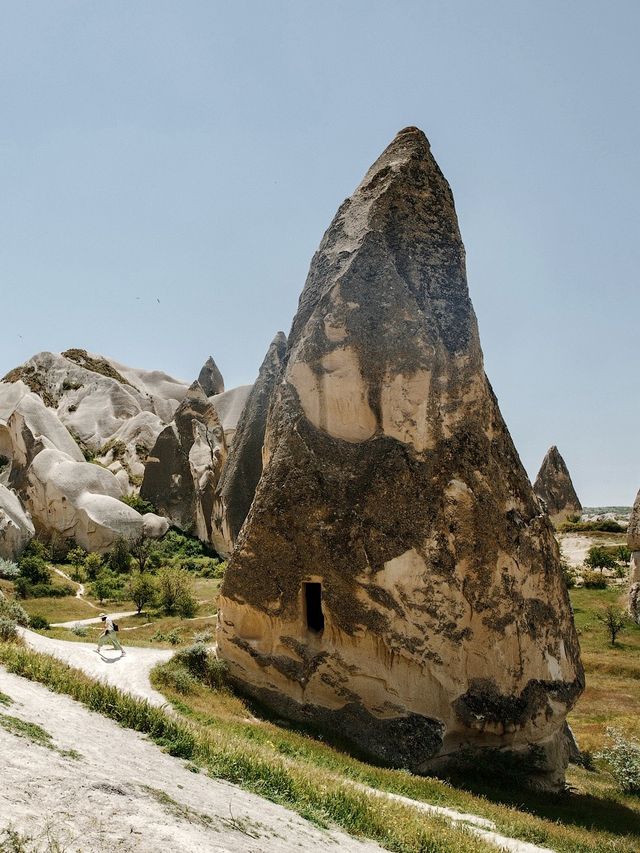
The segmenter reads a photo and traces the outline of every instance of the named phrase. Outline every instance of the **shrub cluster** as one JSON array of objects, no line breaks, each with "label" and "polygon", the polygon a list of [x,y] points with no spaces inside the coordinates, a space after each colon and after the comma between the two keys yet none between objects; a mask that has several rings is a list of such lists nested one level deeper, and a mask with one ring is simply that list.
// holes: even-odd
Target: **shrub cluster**
[{"label": "shrub cluster", "polygon": [[622,733],[612,728],[607,728],[607,734],[610,745],[595,756],[604,762],[621,792],[629,794],[640,794],[640,742],[626,738]]}]

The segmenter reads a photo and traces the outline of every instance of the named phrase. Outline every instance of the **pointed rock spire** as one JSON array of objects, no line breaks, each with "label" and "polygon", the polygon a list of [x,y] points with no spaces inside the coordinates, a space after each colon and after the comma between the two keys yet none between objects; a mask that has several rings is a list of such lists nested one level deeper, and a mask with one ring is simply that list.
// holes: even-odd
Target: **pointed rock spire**
[{"label": "pointed rock spire", "polygon": [[582,506],[575,491],[567,466],[557,447],[553,445],[548,451],[544,459],[534,484],[534,493],[543,500],[549,515],[554,523],[564,522],[569,514],[582,512]]},{"label": "pointed rock spire", "polygon": [[[225,576],[219,602],[218,649],[243,688],[285,716],[314,723],[347,739],[378,760],[424,772],[460,749],[505,748],[524,757],[525,766],[542,784],[561,786],[564,773],[564,720],[584,685],[576,634],[552,529],[533,493],[484,372],[476,321],[467,290],[464,256],[452,194],[421,131],[408,127],[393,140],[334,218],[313,259],[289,338],[285,367],[272,399],[265,436],[264,469]],[[545,760],[527,763],[526,751],[533,747]]]},{"label": "pointed rock spire", "polygon": [[265,431],[270,403],[277,384],[281,376],[287,349],[287,339],[283,332],[278,332],[273,340],[261,365],[258,377],[250,393],[238,422],[232,445],[220,484],[220,493],[225,509],[225,528],[230,552],[250,508],[263,467],[262,460]]},{"label": "pointed rock spire", "polygon": [[202,368],[198,377],[198,381],[207,397],[213,396],[224,392],[224,381],[221,373],[212,356],[209,356]]},{"label": "pointed rock spire", "polygon": [[141,497],[149,501],[174,525],[185,532],[195,535],[218,550],[224,546],[218,527],[215,494],[227,454],[223,429],[215,409],[197,380],[190,387],[175,413],[174,421],[163,429],[148,457],[140,492]]}]

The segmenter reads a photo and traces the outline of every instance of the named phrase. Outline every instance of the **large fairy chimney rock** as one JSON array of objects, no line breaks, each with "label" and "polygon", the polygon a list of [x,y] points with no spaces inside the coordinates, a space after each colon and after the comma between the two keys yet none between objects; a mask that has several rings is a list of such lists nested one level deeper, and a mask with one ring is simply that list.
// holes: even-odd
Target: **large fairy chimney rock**
[{"label": "large fairy chimney rock", "polygon": [[566,762],[564,719],[584,686],[579,648],[552,528],[534,495],[484,372],[476,321],[467,290],[464,255],[452,195],[421,130],[408,127],[393,140],[337,214],[314,257],[290,335],[286,368],[272,405],[265,440],[265,468],[223,581],[218,626],[219,651],[242,688],[286,717],[310,722],[344,738],[377,760],[427,772],[457,755],[490,748],[509,750],[523,760],[533,781],[552,786],[562,784]]},{"label": "large fairy chimney rock", "polygon": [[161,432],[147,460],[140,495],[149,502],[175,526],[213,545],[216,550],[224,549],[221,518],[216,498],[216,491],[222,468],[226,460],[227,453],[223,429],[214,407],[197,381],[190,386],[186,396],[176,411],[174,421]]},{"label": "large fairy chimney rock", "polygon": [[263,468],[262,460],[265,431],[270,403],[277,383],[281,375],[287,348],[287,339],[283,332],[279,332],[273,340],[261,365],[257,381],[252,388],[237,425],[233,441],[220,483],[219,489],[224,509],[224,523],[225,535],[230,553],[250,508]]},{"label": "large fairy chimney rock", "polygon": [[559,523],[565,520],[569,514],[582,513],[582,506],[577,496],[566,464],[555,445],[550,448],[545,456],[533,487],[535,494],[544,501],[549,515],[554,523]]},{"label": "large fairy chimney rock", "polygon": [[627,532],[627,544],[632,554],[631,559],[629,599],[629,610],[630,614],[635,621],[640,625],[640,490],[637,495],[634,503],[629,521]]},{"label": "large fairy chimney rock", "polygon": [[224,392],[224,381],[221,373],[212,356],[209,357],[202,368],[198,377],[198,381],[204,392],[207,397],[213,396]]}]

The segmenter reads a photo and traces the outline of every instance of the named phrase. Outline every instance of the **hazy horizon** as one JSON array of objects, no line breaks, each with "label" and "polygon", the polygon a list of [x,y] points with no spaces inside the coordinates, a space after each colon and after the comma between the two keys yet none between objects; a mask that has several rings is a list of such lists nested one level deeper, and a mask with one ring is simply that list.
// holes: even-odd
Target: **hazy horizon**
[{"label": "hazy horizon", "polygon": [[614,15],[596,2],[541,3],[380,1],[237,3],[231,9],[202,1],[89,4],[73,0],[37,0],[6,8],[0,38],[2,87],[0,262],[5,332],[0,350],[0,375],[41,351],[82,347],[138,368],[160,369],[190,382],[211,353],[230,387],[253,381],[268,345],[279,328],[288,333],[313,252],[338,207],[394,135],[405,125],[421,126],[453,191],[466,250],[469,289],[478,318],[486,368],[517,449],[532,480],[549,446],[556,443],[568,466],[579,497],[585,506],[630,505],[640,484],[640,453],[636,452],[635,319],[638,312],[640,123],[635,106],[640,63],[635,43],[640,10],[633,2],[616,2]]}]

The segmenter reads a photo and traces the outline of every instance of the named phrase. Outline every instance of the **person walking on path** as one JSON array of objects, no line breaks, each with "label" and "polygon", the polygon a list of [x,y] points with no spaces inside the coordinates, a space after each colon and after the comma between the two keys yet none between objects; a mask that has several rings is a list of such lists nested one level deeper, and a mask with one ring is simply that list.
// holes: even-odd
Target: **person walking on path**
[{"label": "person walking on path", "polygon": [[102,613],[100,617],[104,626],[104,632],[99,637],[97,643],[97,651],[100,652],[102,645],[111,644],[116,649],[120,651],[123,656],[125,652],[118,640],[116,632],[112,618],[106,614]]}]

